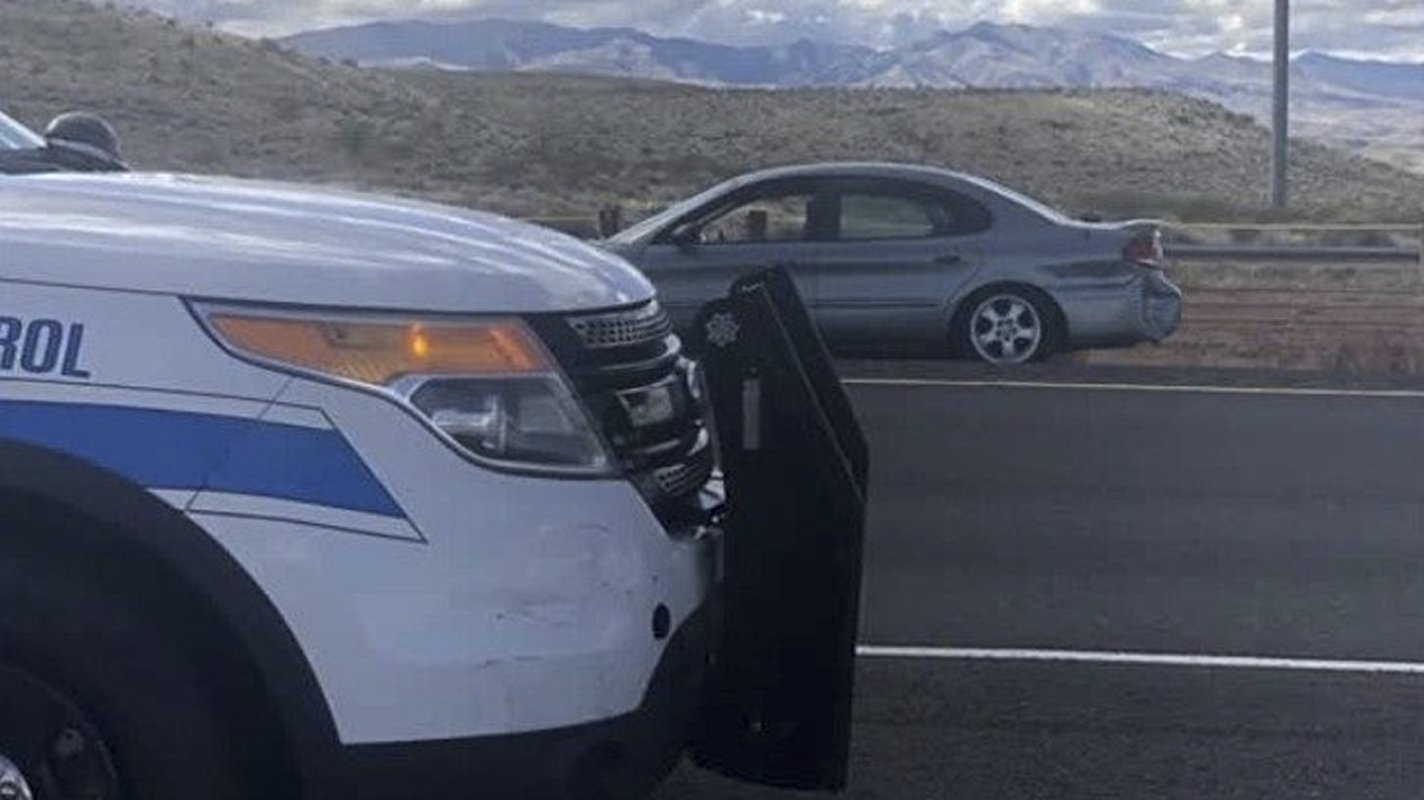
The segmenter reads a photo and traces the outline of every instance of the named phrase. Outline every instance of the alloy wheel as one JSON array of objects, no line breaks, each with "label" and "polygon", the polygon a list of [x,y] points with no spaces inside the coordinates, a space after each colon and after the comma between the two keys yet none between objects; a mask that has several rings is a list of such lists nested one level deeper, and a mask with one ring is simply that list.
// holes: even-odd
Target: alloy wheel
[{"label": "alloy wheel", "polygon": [[970,340],[977,354],[985,361],[995,364],[1022,364],[1036,357],[1044,344],[1045,332],[1041,316],[1033,303],[1015,294],[1000,294],[988,298],[977,307],[970,318]]}]

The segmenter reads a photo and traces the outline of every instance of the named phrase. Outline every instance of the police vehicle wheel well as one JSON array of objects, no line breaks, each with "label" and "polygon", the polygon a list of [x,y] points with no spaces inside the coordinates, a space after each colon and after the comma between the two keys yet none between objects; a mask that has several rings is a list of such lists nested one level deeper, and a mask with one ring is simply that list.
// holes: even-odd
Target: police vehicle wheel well
[{"label": "police vehicle wheel well", "polygon": [[234,741],[245,743],[251,751],[236,754],[245,765],[283,786],[316,786],[329,779],[338,746],[334,723],[309,665],[291,633],[259,587],[217,542],[177,511],[127,480],[72,457],[32,446],[0,441],[0,559],[7,553],[55,560],[60,567],[102,559],[107,569],[126,577],[119,582],[124,594],[173,611],[158,623],[181,637],[203,672],[219,682],[220,694],[230,700],[221,711]]},{"label": "police vehicle wheel well", "polygon": [[205,678],[213,682],[214,695],[222,700],[217,711],[229,740],[244,749],[234,754],[248,776],[259,776],[277,787],[294,785],[299,779],[278,709],[244,646],[207,598],[158,560],[127,543],[99,522],[63,505],[32,497],[9,495],[0,490],[0,557],[20,555],[50,563],[64,574],[76,574],[83,570],[66,570],[67,565],[102,563],[107,580],[120,589],[113,603],[141,603],[143,607],[165,609],[164,619],[154,621],[156,627],[175,636]]}]

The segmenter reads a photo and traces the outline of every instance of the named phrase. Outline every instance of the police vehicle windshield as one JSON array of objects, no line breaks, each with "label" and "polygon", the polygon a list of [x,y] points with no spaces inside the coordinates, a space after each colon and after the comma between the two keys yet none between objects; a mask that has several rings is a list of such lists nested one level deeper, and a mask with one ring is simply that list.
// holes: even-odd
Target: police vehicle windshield
[{"label": "police vehicle windshield", "polygon": [[0,150],[28,150],[43,147],[43,139],[3,113],[0,113]]}]

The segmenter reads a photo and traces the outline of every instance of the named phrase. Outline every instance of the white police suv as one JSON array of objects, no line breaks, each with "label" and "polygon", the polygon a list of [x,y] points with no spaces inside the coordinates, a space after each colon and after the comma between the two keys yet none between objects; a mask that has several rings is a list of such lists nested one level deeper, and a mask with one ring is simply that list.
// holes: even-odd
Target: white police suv
[{"label": "white police suv", "polygon": [[713,640],[718,538],[711,525],[714,462],[699,394],[648,283],[619,258],[540,228],[439,206],[249,182],[131,173],[46,173],[46,142],[0,116],[0,170],[27,175],[0,175],[0,798],[178,800],[237,798],[623,797],[650,791],[683,754]]}]

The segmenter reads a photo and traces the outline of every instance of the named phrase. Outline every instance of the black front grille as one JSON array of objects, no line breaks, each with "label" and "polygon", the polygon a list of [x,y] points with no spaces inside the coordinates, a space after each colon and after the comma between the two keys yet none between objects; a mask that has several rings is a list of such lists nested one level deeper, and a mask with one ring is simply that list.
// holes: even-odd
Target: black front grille
[{"label": "black front grille", "polygon": [[705,421],[705,406],[694,389],[688,361],[682,357],[681,345],[665,313],[654,302],[634,307],[585,315],[542,317],[530,320],[567,373],[627,475],[666,523],[697,505],[692,502],[708,482],[715,469],[714,451]]},{"label": "black front grille", "polygon": [[706,465],[697,460],[655,470],[654,478],[660,491],[670,496],[684,496],[701,489],[707,482],[710,475]]},{"label": "black front grille", "polygon": [[654,302],[636,309],[569,318],[568,323],[587,349],[599,350],[635,346],[641,343],[659,340],[671,333],[672,327],[669,316]]}]

